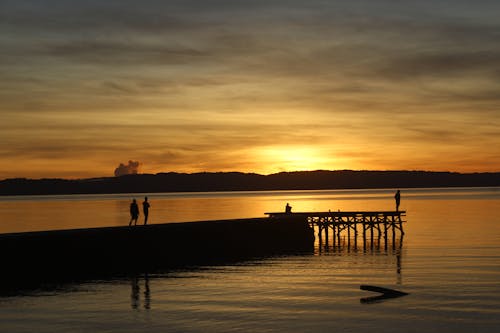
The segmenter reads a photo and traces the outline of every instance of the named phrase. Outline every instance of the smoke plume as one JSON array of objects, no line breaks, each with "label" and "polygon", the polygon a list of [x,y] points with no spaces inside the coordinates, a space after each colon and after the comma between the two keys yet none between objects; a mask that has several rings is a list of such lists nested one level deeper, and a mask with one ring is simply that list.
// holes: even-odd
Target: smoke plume
[{"label": "smoke plume", "polygon": [[120,165],[115,169],[114,174],[117,177],[125,175],[133,174],[137,174],[139,170],[139,168],[141,164],[139,161],[135,161],[129,160],[127,165],[120,163]]}]

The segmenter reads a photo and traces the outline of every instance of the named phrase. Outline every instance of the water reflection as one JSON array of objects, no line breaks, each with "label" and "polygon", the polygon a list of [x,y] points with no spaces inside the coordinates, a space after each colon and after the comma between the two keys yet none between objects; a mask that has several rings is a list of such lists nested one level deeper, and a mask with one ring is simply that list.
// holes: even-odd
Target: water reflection
[{"label": "water reflection", "polygon": [[396,254],[401,252],[403,245],[404,235],[400,235],[400,237],[389,239],[386,237],[380,237],[373,239],[363,237],[361,242],[356,238],[350,238],[345,236],[333,239],[329,238],[325,240],[318,239],[315,245],[315,250],[316,254],[329,253],[355,252],[376,253],[387,253]]},{"label": "water reflection", "polygon": [[[141,282],[139,276],[135,275],[131,277],[131,308],[135,310],[139,310],[141,305],[141,290],[140,286]],[[149,283],[149,278],[148,273],[144,273],[144,277],[143,280],[144,284],[144,288],[143,299],[144,297],[143,305],[144,309],[149,310],[151,309],[151,295]]]},{"label": "water reflection", "polygon": [[373,239],[365,237],[361,241],[343,236],[333,241],[328,238],[325,240],[317,239],[315,246],[315,255],[368,255],[394,257],[395,261],[396,285],[403,285],[402,271],[403,263],[403,245],[404,235],[399,235],[401,236],[389,240],[386,238],[380,237]]},{"label": "water reflection", "polygon": [[400,285],[402,284],[402,273],[401,275],[402,267],[402,259],[401,261],[402,255],[400,251],[396,256],[397,263],[397,267],[396,271],[397,275],[397,284]]}]

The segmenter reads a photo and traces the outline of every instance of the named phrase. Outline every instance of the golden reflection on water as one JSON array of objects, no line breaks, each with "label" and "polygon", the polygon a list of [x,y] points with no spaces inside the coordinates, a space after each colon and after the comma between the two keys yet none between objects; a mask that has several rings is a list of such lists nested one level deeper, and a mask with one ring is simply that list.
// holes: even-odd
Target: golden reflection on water
[{"label": "golden reflection on water", "polygon": [[[307,211],[369,211],[394,210],[394,190],[383,190],[244,192],[157,194],[147,194],[151,204],[149,223],[161,223],[257,217],[265,217],[264,212],[283,211],[287,201],[293,208],[292,212]],[[500,243],[500,218],[498,212],[500,205],[500,192],[495,188],[488,189],[402,189],[401,210],[407,210],[405,230],[412,237],[406,240],[414,244],[431,246],[437,242],[455,246],[479,242]],[[8,197],[0,198],[0,212],[2,219],[0,226],[0,233],[113,226],[127,226],[129,221],[129,205],[132,198],[136,198],[140,206],[145,194],[116,195],[62,196],[28,197]],[[143,223],[142,211],[138,223]]]},{"label": "golden reflection on water", "polygon": [[[362,240],[354,247],[343,237],[340,246],[318,247],[316,255],[274,257],[232,265],[146,275],[142,273],[124,280],[84,285],[81,292],[55,293],[52,297],[16,298],[0,302],[3,330],[11,332],[27,331],[66,332],[78,327],[86,331],[105,330],[142,331],[146,325],[151,332],[180,331],[283,331],[291,332],[364,331],[412,332],[433,331],[453,332],[495,331],[499,323],[499,294],[500,195],[498,189],[474,190],[403,190],[401,209],[407,211],[403,246],[385,248],[383,241],[370,239],[365,250]],[[393,210],[393,190],[373,191],[322,191],[181,195],[151,195],[151,223],[260,216],[267,211],[283,211],[287,201],[293,206],[293,211],[348,210]],[[144,195],[90,197],[89,198],[41,200],[37,199],[0,199],[0,213],[3,218],[2,231],[67,228],[129,224],[128,205],[133,196],[141,203]],[[384,286],[408,292],[409,296],[375,305],[360,304],[360,298],[370,296],[369,292],[359,290],[360,284]]]},{"label": "golden reflection on water", "polygon": [[70,201],[60,200],[48,201],[21,200],[17,201],[8,201],[0,202],[0,211],[4,222],[0,227],[0,233],[15,232],[40,231],[45,230],[84,228],[123,225],[127,217],[123,212],[128,212],[128,203],[123,201],[108,200],[84,201]]}]

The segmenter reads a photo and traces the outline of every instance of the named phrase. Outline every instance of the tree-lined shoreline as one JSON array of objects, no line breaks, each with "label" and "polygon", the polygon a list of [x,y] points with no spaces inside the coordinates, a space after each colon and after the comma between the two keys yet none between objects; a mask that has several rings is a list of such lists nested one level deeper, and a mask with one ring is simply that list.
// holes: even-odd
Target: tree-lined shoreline
[{"label": "tree-lined shoreline", "polygon": [[114,177],[95,178],[70,180],[66,179],[30,179],[22,178],[8,179],[0,181],[0,195],[44,195],[67,194],[101,194],[124,193],[193,192],[228,191],[288,190],[360,189],[367,188],[416,188],[439,187],[469,187],[500,186],[500,172],[490,173],[465,173],[421,171],[354,171],[350,170],[330,171],[308,171],[284,172],[267,175],[251,173],[225,172],[179,173],[174,172],[153,174],[137,174]]}]

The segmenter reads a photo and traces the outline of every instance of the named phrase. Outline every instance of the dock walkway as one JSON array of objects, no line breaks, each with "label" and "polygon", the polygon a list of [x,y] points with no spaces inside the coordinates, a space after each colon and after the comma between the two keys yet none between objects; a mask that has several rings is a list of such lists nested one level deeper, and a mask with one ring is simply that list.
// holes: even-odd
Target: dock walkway
[{"label": "dock walkway", "polygon": [[102,279],[127,276],[131,274],[165,272],[174,269],[207,265],[222,265],[271,256],[302,253],[312,253],[314,249],[314,234],[307,222],[303,220],[291,221],[285,224],[278,221],[270,221],[264,217],[258,218],[169,223],[134,226],[128,226],[0,234],[0,253],[5,254],[2,260],[2,273],[0,277],[0,295],[12,293],[24,288],[31,289],[46,284],[59,284],[72,281]]},{"label": "dock walkway", "polygon": [[332,231],[332,241],[340,245],[341,235],[342,232],[347,232],[347,240],[349,244],[352,238],[356,245],[359,234],[358,225],[361,229],[364,243],[366,246],[367,234],[370,236],[371,244],[373,244],[374,238],[374,233],[377,232],[377,239],[383,237],[386,245],[389,236],[392,235],[393,244],[396,238],[396,233],[398,230],[402,239],[404,234],[403,225],[404,221],[403,219],[406,215],[406,211],[329,211],[327,212],[298,212],[294,213],[276,212],[271,212],[265,213],[271,219],[304,219],[308,221],[309,225],[317,230],[320,243],[323,242],[323,233],[327,244],[329,240],[329,232]]}]

